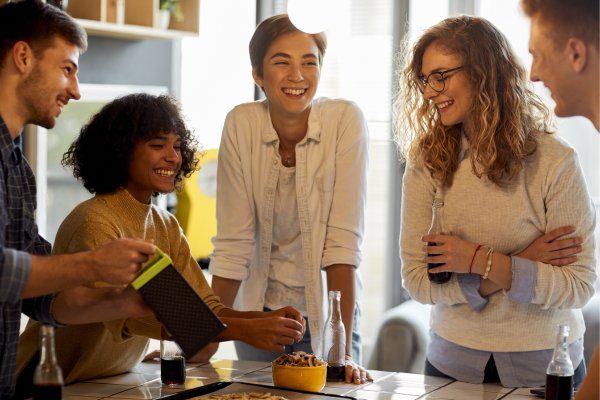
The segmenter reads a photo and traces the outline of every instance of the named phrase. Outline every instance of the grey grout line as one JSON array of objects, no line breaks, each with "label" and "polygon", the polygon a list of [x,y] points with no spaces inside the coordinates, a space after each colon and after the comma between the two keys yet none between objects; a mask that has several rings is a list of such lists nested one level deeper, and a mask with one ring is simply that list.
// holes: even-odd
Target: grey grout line
[{"label": "grey grout line", "polygon": [[445,387],[457,381],[458,380],[452,380],[452,381],[431,391],[431,392],[426,393],[416,398],[415,400],[418,400],[424,397],[425,396],[430,395],[428,394],[433,393],[440,389]]},{"label": "grey grout line", "polygon": [[512,393],[516,390],[517,390],[517,388],[513,388],[510,392],[507,393],[499,399],[498,400],[504,399],[507,396]]}]

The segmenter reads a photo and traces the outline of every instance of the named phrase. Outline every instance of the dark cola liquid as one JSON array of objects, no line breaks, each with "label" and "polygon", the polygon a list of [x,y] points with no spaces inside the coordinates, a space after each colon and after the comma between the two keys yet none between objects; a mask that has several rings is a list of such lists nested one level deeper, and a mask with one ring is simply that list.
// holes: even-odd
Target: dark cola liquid
[{"label": "dark cola liquid", "polygon": [[327,381],[335,381],[340,382],[345,381],[345,366],[341,364],[332,364],[327,366]]},{"label": "dark cola liquid", "polygon": [[546,391],[545,400],[569,400],[573,399],[574,389],[574,385],[573,376],[564,376],[548,375],[547,373],[546,386]]},{"label": "dark cola liquid", "polygon": [[50,384],[47,385],[41,384],[39,385],[34,385],[34,393],[33,400],[62,400],[62,385]]},{"label": "dark cola liquid", "polygon": [[184,384],[186,375],[185,370],[185,359],[182,357],[175,358],[161,358],[161,380],[163,384],[167,385]]},{"label": "dark cola liquid", "polygon": [[[428,278],[432,282],[438,284],[442,284],[447,282],[450,280],[452,273],[450,272],[433,273],[429,273],[429,269],[435,268],[439,266],[445,265],[445,263],[427,263]],[[430,246],[437,246],[437,244],[428,242],[427,245]],[[436,256],[440,254],[428,254],[428,256]]]}]

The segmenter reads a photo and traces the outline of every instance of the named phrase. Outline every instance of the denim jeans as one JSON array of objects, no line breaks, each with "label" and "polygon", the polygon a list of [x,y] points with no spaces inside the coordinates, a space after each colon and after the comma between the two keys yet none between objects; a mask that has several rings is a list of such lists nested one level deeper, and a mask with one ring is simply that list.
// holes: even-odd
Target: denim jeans
[{"label": "denim jeans", "polygon": [[[492,355],[485,368],[484,383],[491,382],[500,382],[500,381],[493,357]],[[583,381],[586,375],[586,368],[585,359],[582,359],[579,365],[574,372],[574,387],[575,389],[579,388]],[[425,375],[448,378],[453,379],[453,378],[444,374],[436,368],[426,359],[425,366]]]},{"label": "denim jeans", "polygon": [[[258,349],[243,342],[239,341],[234,342],[239,360],[246,360],[270,362],[281,356],[281,353]],[[352,332],[352,348],[353,358],[356,363],[361,364],[362,351],[361,346],[362,341],[360,333],[360,325],[361,311],[357,304],[355,308],[354,320]],[[306,317],[306,332],[301,341],[292,345],[285,345],[284,353],[289,354],[293,352],[302,351],[309,353],[313,353],[311,345],[311,333]],[[267,312],[272,311],[265,307],[263,311]]]}]

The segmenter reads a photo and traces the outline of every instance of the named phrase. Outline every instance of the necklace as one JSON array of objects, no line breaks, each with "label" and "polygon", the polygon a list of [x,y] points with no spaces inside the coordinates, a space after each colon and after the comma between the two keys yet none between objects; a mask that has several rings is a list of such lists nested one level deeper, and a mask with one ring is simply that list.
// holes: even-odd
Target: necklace
[{"label": "necklace", "polygon": [[288,156],[285,160],[284,162],[287,167],[291,166],[293,162],[292,157],[288,151],[287,153],[287,151],[281,142],[279,143],[281,147]]}]

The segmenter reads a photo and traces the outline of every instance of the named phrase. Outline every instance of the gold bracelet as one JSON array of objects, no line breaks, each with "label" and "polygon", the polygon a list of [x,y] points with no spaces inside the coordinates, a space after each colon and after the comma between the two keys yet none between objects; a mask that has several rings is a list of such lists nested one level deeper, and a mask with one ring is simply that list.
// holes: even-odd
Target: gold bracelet
[{"label": "gold bracelet", "polygon": [[488,261],[485,273],[484,274],[482,277],[483,279],[487,279],[488,277],[489,271],[490,271],[493,260],[493,248],[490,247],[490,249],[487,254],[486,257],[488,260]]}]

